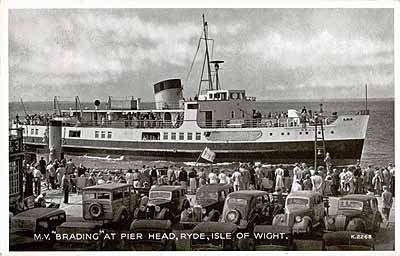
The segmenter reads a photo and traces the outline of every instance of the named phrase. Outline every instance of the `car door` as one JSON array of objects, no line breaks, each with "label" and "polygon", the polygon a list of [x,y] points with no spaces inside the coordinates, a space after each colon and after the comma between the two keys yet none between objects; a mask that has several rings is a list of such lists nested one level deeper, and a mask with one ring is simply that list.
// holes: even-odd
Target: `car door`
[{"label": "car door", "polygon": [[226,191],[223,190],[219,192],[218,197],[218,202],[216,206],[215,205],[215,209],[219,211],[219,212],[223,212],[222,211],[226,197],[227,195],[226,196]]},{"label": "car door", "polygon": [[381,215],[379,211],[378,206],[377,200],[378,199],[374,198],[370,200],[370,203],[372,211],[372,221],[371,225],[373,225],[375,227],[376,224],[381,222]]}]

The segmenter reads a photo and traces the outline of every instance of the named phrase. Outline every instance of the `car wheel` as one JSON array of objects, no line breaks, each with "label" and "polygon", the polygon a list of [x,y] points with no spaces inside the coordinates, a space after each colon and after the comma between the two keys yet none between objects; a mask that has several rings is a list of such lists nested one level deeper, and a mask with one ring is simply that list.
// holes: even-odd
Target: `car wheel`
[{"label": "car wheel", "polygon": [[127,224],[128,222],[128,214],[125,210],[123,211],[122,212],[119,218],[119,222],[123,224]]},{"label": "car wheel", "polygon": [[90,214],[93,218],[98,218],[102,215],[103,211],[102,206],[98,203],[92,203],[88,208],[88,210]]},{"label": "car wheel", "polygon": [[312,223],[310,222],[309,221],[306,227],[306,234],[311,234],[312,232]]},{"label": "car wheel", "polygon": [[380,225],[381,227],[380,222],[377,221],[375,224],[374,231],[376,233],[378,233],[380,230]]},{"label": "car wheel", "polygon": [[238,249],[241,251],[254,251],[255,249],[255,244],[253,239],[248,239],[248,238],[246,239],[242,239],[238,241]]}]

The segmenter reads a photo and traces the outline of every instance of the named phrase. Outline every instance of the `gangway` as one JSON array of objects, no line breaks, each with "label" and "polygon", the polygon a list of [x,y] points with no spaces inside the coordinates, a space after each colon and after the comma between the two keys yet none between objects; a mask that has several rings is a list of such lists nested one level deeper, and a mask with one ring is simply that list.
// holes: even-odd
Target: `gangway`
[{"label": "gangway", "polygon": [[314,169],[316,172],[317,168],[318,162],[318,157],[322,157],[323,158],[326,154],[325,142],[324,135],[324,131],[323,108],[321,103],[320,105],[320,111],[319,113],[315,115],[314,122],[315,141],[314,142]]}]

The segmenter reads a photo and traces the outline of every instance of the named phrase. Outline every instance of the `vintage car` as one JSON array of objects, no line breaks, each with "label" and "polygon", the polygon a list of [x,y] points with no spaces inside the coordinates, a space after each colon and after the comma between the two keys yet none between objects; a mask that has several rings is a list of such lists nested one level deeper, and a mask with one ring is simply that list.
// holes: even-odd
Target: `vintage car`
[{"label": "vintage car", "polygon": [[190,242],[190,247],[192,251],[203,251],[236,250],[238,249],[237,244],[237,239],[236,235],[238,231],[237,225],[231,223],[211,222],[201,222],[193,228],[191,237]]},{"label": "vintage car", "polygon": [[310,191],[297,191],[289,194],[286,199],[285,208],[285,213],[276,215],[273,220],[273,225],[278,226],[289,226],[292,230],[293,233],[305,233],[309,234],[312,233],[313,229],[319,226],[323,229],[324,223],[324,218],[326,215],[325,203],[322,194],[316,192]]},{"label": "vintage car", "polygon": [[363,233],[359,232],[347,231],[337,231],[335,232],[325,233],[322,238],[322,251],[350,251],[375,250],[375,238],[370,234]]},{"label": "vintage car", "polygon": [[[135,219],[131,224],[129,232],[132,234],[137,235],[132,239],[122,239],[123,245],[124,250],[137,251],[176,251],[176,241],[177,240],[173,239],[174,233],[172,233],[172,224],[170,220],[157,220],[139,219]],[[141,237],[137,236],[139,233]]]},{"label": "vintage car", "polygon": [[253,231],[254,249],[258,251],[283,251],[296,250],[297,248],[296,243],[294,242],[291,230],[288,226],[259,225],[256,225]]},{"label": "vintage car", "polygon": [[151,189],[149,193],[149,199],[147,204],[143,205],[135,210],[134,217],[136,219],[168,219],[174,222],[179,218],[181,212],[190,207],[189,201],[186,197],[186,189],[182,186],[173,186],[166,185],[162,186],[156,186]]},{"label": "vintage car", "polygon": [[103,249],[103,235],[102,224],[93,222],[65,222],[57,227],[56,232],[59,236],[54,245],[53,244],[53,249],[59,251],[80,251],[84,250],[89,251],[95,251]]},{"label": "vintage car", "polygon": [[195,200],[195,204],[191,207],[185,210],[181,214],[180,219],[180,223],[186,228],[199,223],[203,221],[218,221],[222,212],[225,200],[227,196],[233,189],[231,185],[225,184],[207,184],[202,186],[197,190]]},{"label": "vintage car", "polygon": [[336,216],[327,216],[325,219],[325,224],[327,231],[341,231],[345,230],[350,231],[355,231],[372,233],[373,234],[379,231],[382,220],[382,216],[378,208],[378,203],[377,199],[373,196],[362,195],[358,194],[351,195],[347,195],[343,197],[338,200],[338,208]]},{"label": "vintage car", "polygon": [[243,229],[252,231],[255,225],[266,224],[271,224],[273,218],[274,204],[272,203],[268,192],[256,190],[243,190],[230,193],[225,201],[225,202],[221,219],[221,222],[225,223],[229,223],[236,224],[240,230],[244,230]]},{"label": "vintage car", "polygon": [[9,247],[10,251],[15,251],[20,250],[24,251],[39,250],[49,250],[54,242],[54,236],[53,231],[55,231],[57,226],[66,221],[66,214],[64,210],[52,208],[35,208],[19,213],[11,218],[10,229],[10,243]]},{"label": "vintage car", "polygon": [[108,184],[104,184],[87,187],[82,189],[82,202],[83,218],[87,221],[101,221],[105,223],[113,223],[117,222],[122,223],[129,223],[129,219],[133,216],[134,211],[139,205],[141,197],[141,194],[136,192],[131,185],[122,183],[112,183]]}]

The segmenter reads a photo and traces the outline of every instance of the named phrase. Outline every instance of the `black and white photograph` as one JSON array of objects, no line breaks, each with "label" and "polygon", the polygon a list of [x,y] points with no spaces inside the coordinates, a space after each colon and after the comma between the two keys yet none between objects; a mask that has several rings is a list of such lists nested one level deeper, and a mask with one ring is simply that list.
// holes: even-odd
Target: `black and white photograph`
[{"label": "black and white photograph", "polygon": [[336,8],[9,8],[8,13],[8,117],[9,163],[8,186],[9,196],[9,251],[43,252],[78,251],[386,251],[395,252],[395,8]]}]

